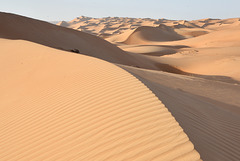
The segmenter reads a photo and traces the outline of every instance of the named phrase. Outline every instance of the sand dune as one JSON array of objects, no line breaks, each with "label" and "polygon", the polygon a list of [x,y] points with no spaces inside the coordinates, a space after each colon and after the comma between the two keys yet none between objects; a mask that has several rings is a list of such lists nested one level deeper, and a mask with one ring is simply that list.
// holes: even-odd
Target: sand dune
[{"label": "sand dune", "polygon": [[122,58],[126,57],[124,52],[118,48],[111,44],[105,41],[100,38],[78,31],[62,27],[57,26],[49,23],[16,15],[4,13],[0,13],[0,37],[10,39],[19,39],[26,40],[44,45],[55,48],[69,51],[74,49],[78,49],[81,54],[89,55],[100,58],[117,63],[129,62],[128,60],[120,61]]},{"label": "sand dune", "polygon": [[128,38],[135,30],[129,29],[130,30],[126,30],[124,33],[113,35],[108,38],[106,38],[107,41],[114,42],[118,42],[116,43],[121,42],[121,43],[127,40]]},{"label": "sand dune", "polygon": [[159,27],[153,27],[143,26],[138,28],[130,35],[129,36],[126,41],[123,42],[123,43],[131,45],[132,44],[148,44],[149,41],[159,41],[157,42],[165,41],[169,41],[180,40],[184,38],[182,36],[177,34],[173,29],[169,27],[164,25],[160,25]]},{"label": "sand dune", "polygon": [[[188,38],[196,37],[207,34],[212,31],[207,29],[199,28],[182,28],[170,27],[162,25],[156,27],[142,26],[137,29],[133,30],[130,29],[121,34],[115,34],[105,39],[108,41],[112,43],[116,43],[135,44],[153,44],[157,42],[169,41],[173,41],[180,40]],[[160,27],[160,26],[164,26],[165,27]]]},{"label": "sand dune", "polygon": [[26,41],[18,40],[7,40],[1,39],[1,50],[0,55],[1,77],[0,81],[1,91],[0,96],[2,100],[0,103],[1,114],[0,121],[0,160],[174,160],[200,160],[199,154],[194,149],[193,145],[176,121],[161,102],[139,81],[127,72],[112,64],[98,59],[66,52],[54,49]]}]

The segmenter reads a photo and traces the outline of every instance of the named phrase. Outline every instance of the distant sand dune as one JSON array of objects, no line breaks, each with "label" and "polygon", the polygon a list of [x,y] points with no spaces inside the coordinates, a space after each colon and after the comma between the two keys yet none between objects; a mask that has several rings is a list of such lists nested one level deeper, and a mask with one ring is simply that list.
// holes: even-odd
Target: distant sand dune
[{"label": "distant sand dune", "polygon": [[135,44],[149,44],[148,41],[159,41],[157,42],[165,41],[169,41],[180,40],[184,38],[180,35],[179,35],[172,29],[171,28],[164,25],[160,25],[160,27],[149,27],[145,26],[137,28],[131,35],[130,34],[126,41],[123,42],[126,44],[130,44],[128,45]]},{"label": "distant sand dune", "polygon": [[[129,31],[129,30],[133,31],[139,27],[146,26],[153,27],[157,27],[160,25],[165,25],[172,28],[176,30],[189,30],[191,31],[190,35],[198,36],[204,34],[204,31],[213,30],[218,30],[234,26],[232,25],[239,26],[239,18],[226,19],[220,20],[222,19],[203,19],[190,21],[182,20],[155,19],[145,18],[139,18],[117,17],[94,18],[90,17],[80,16],[68,22],[63,21],[58,23],[57,25],[74,29],[89,33],[95,35],[105,38],[111,38],[120,35]],[[198,31],[192,31],[190,30],[200,30]]]},{"label": "distant sand dune", "polygon": [[1,89],[0,97],[2,98],[0,104],[0,160],[116,160],[187,160],[191,161],[200,159],[198,154],[182,129],[165,107],[143,84],[130,74],[118,67],[110,63],[98,59],[80,55],[73,54],[53,49],[25,41],[7,40],[1,39],[0,65],[1,71],[0,87]]}]

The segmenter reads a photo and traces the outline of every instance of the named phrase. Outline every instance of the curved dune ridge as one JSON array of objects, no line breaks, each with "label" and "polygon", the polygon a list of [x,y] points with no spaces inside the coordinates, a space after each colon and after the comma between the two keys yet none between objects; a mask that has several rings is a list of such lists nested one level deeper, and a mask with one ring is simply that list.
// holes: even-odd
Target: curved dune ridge
[{"label": "curved dune ridge", "polygon": [[130,35],[129,36],[125,42],[124,40],[124,43],[129,45],[134,44],[147,44],[152,41],[159,41],[157,42],[166,41],[171,41],[180,40],[184,38],[183,36],[177,34],[172,28],[162,24],[158,27],[154,27],[146,26],[139,27]]},{"label": "curved dune ridge", "polygon": [[122,69],[110,63],[94,58],[86,56],[73,54],[25,41],[21,40],[8,40],[0,39],[1,44],[0,61],[1,72],[0,87],[1,91],[0,96],[2,98],[0,102],[0,160],[112,160],[178,160],[191,161],[200,159],[199,153],[195,151],[193,145],[189,140],[187,136],[179,125],[161,102],[154,96],[150,90],[134,77]]},{"label": "curved dune ridge", "polygon": [[240,104],[239,95],[240,87],[233,84],[220,82],[199,78],[163,72],[140,69],[132,67],[122,66],[125,69],[141,80],[164,104],[176,119],[194,144],[196,150],[200,153],[201,157],[204,161],[240,161],[240,155],[239,150],[240,148],[240,116],[239,118],[240,110],[239,106]]}]

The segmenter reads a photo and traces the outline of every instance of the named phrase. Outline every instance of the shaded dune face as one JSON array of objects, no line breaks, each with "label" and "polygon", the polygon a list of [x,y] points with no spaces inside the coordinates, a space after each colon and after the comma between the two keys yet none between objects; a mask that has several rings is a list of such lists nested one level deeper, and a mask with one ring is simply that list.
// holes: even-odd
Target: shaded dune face
[{"label": "shaded dune face", "polygon": [[142,69],[138,69],[131,67],[121,66],[142,81],[146,86],[152,90],[155,95],[159,98],[170,111],[179,123],[194,144],[195,148],[200,154],[202,159],[208,161],[222,161],[229,160],[238,161],[240,158],[238,151],[240,148],[240,136],[238,135],[240,132],[240,107],[239,109],[240,101],[239,99],[240,87],[233,84],[226,83],[187,76],[157,71],[154,71]]},{"label": "shaded dune face", "polygon": [[[192,161],[200,159],[199,155],[194,149],[193,145],[174,118],[161,102],[154,96],[150,90],[134,77],[127,72],[112,64],[98,59],[86,56],[73,54],[20,40],[0,40],[3,45],[0,50],[0,63],[1,73],[0,86],[1,90],[0,97],[3,98],[0,103],[0,160],[112,160],[174,160],[187,160]],[[13,48],[18,49],[11,52]]]},{"label": "shaded dune face", "polygon": [[155,27],[143,26],[138,28],[130,35],[129,36],[126,41],[123,42],[126,44],[146,44],[150,43],[147,41],[167,41],[171,41],[180,40],[184,38],[182,36],[177,34],[173,29],[164,25],[160,25],[160,27]]},{"label": "shaded dune face", "polygon": [[81,54],[89,55],[115,63],[128,64],[133,64],[132,60],[128,58],[130,57],[126,53],[114,45],[98,37],[79,31],[74,30],[59,26],[54,25],[46,22],[33,19],[13,14],[5,13],[0,12],[0,38],[15,39],[20,39],[29,41],[55,48],[69,51],[77,49]]}]

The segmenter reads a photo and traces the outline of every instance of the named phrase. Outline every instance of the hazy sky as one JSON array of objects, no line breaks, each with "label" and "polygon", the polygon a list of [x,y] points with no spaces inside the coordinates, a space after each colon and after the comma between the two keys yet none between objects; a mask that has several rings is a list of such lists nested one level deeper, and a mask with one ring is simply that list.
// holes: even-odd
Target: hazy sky
[{"label": "hazy sky", "polygon": [[155,18],[182,19],[188,19],[186,20],[205,18],[225,18],[240,17],[240,0],[0,0],[0,11],[14,13],[30,17],[48,21],[59,20],[71,20],[81,15],[93,17],[105,17],[109,16],[126,17],[139,17],[146,18],[144,17]]}]

